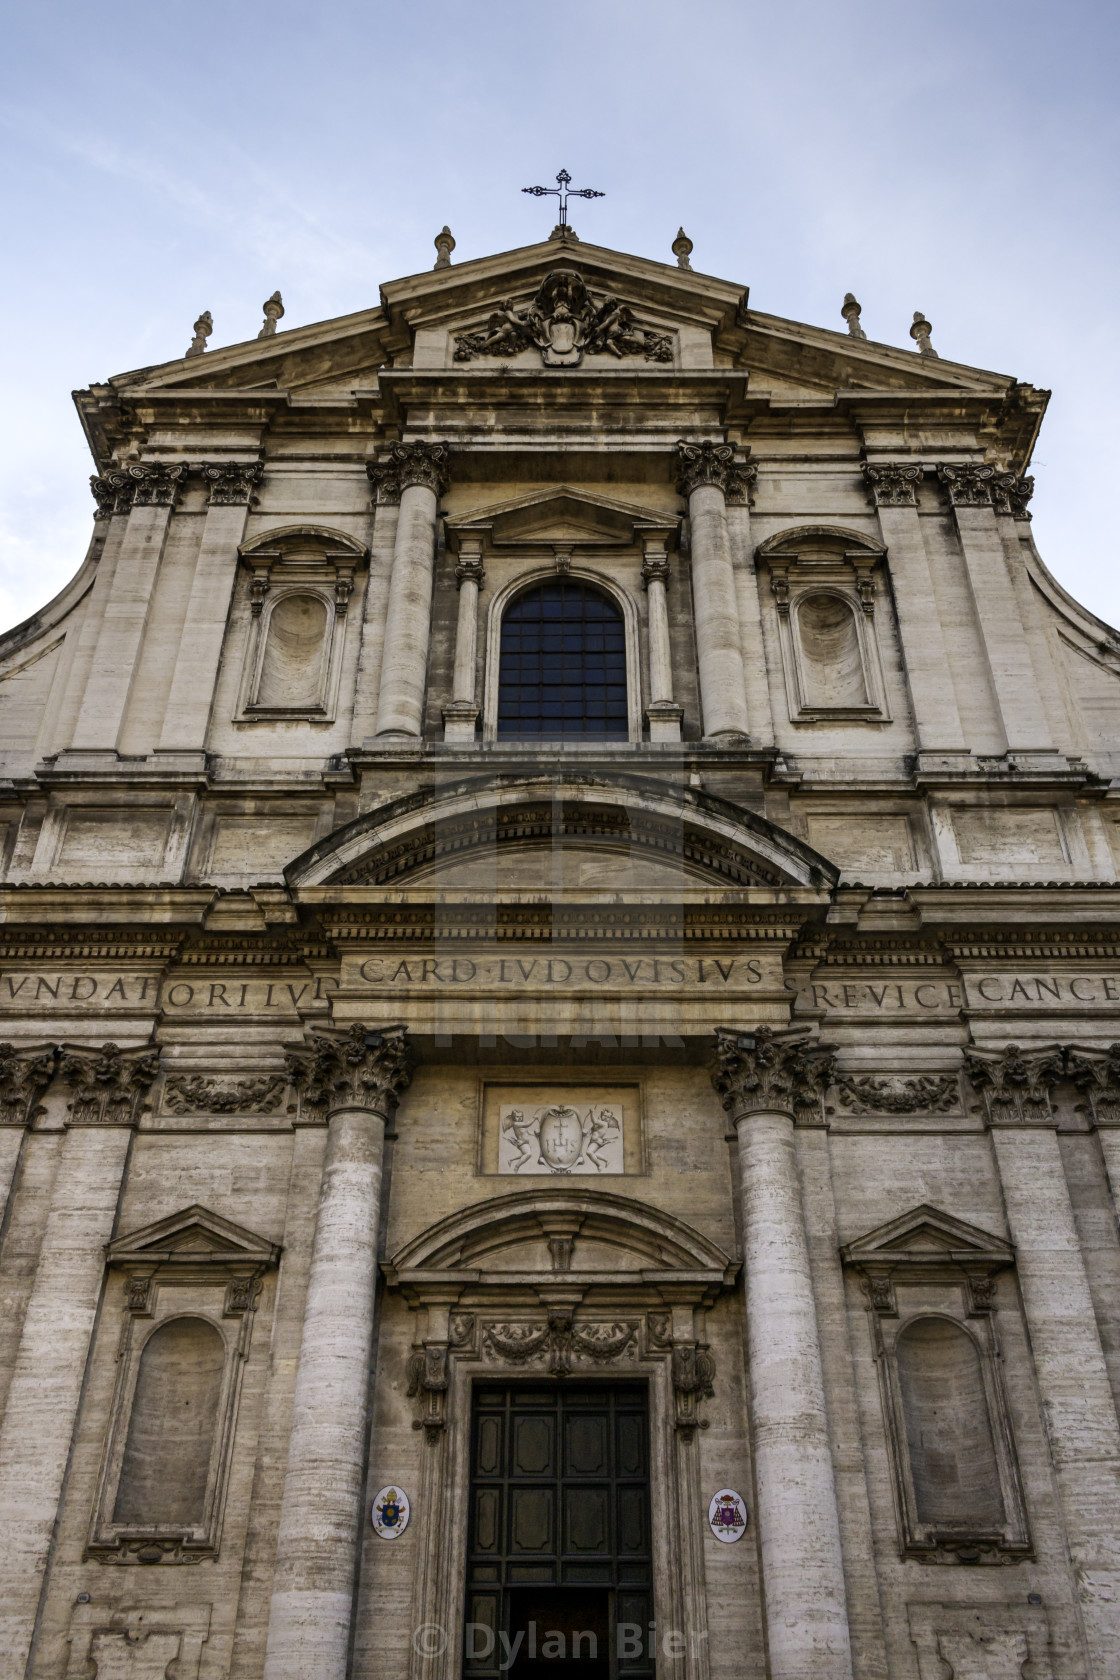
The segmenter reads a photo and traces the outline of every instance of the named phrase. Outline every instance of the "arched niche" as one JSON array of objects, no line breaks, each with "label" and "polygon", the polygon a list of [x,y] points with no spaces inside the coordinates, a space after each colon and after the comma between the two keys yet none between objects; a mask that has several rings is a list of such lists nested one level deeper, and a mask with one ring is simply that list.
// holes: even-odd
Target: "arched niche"
[{"label": "arched niche", "polygon": [[876,619],[887,552],[883,544],[872,536],[839,526],[806,525],[774,534],[756,548],[756,562],[769,578],[783,664],[790,722],[812,723],[847,721],[890,722]]},{"label": "arched niche", "polygon": [[315,525],[297,525],[271,529],[242,544],[239,553],[242,564],[242,613],[248,606],[249,632],[245,639],[237,718],[240,722],[294,720],[331,722],[335,717],[351,597],[357,572],[367,558],[366,546],[345,532]]}]

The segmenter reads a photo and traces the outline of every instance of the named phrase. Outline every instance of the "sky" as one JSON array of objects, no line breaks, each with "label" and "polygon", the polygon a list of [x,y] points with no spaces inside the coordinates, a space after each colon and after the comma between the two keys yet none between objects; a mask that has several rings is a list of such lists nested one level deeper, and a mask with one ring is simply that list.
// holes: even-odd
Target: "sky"
[{"label": "sky", "polygon": [[0,173],[5,254],[0,280],[4,391],[0,422],[0,627],[40,608],[78,568],[91,535],[90,459],[69,394],[77,387],[183,354],[200,311],[213,313],[212,349],[256,336],[264,298],[281,289],[289,328],[373,305],[381,282],[431,267],[434,235],[448,222],[459,261],[530,243],[548,234],[556,208],[519,190],[552,182],[560,167],[607,196],[573,206],[572,222],[587,241],[669,262],[679,224],[694,241],[693,268],[747,285],[758,310],[838,330],[844,292],[858,295],[867,336],[910,349],[909,322],[922,309],[942,355],[1054,390],[1035,458],[1035,537],[1064,587],[1112,624],[1120,621],[1113,485],[1120,419],[1120,332],[1116,304],[1120,9],[1101,0],[922,0],[677,0],[579,0],[550,5],[489,0],[193,0],[190,6],[98,0],[6,0],[0,87]]}]

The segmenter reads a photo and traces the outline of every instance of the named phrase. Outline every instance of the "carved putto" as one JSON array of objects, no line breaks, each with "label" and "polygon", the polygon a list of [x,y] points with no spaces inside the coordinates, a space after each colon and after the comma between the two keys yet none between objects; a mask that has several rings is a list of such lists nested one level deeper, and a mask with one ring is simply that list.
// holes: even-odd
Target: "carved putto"
[{"label": "carved putto", "polygon": [[592,1105],[578,1109],[564,1103],[539,1106],[531,1110],[511,1105],[500,1110],[500,1125],[505,1156],[500,1167],[504,1173],[538,1172],[556,1174],[622,1172],[622,1112],[616,1105]]},{"label": "carved putto", "polygon": [[616,357],[641,356],[647,361],[672,362],[673,351],[669,335],[640,326],[630,308],[613,295],[593,299],[580,275],[572,269],[555,269],[545,278],[532,303],[519,310],[512,299],[504,300],[490,316],[484,328],[456,336],[455,361],[466,361],[485,356],[512,356],[535,345],[540,351],[543,365],[551,367],[579,367],[585,353],[605,353]]}]

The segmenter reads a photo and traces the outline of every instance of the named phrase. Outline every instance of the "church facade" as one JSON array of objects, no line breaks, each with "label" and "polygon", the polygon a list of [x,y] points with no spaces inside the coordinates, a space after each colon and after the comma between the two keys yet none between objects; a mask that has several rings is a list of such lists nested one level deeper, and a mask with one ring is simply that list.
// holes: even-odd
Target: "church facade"
[{"label": "church facade", "polygon": [[532,1680],[579,1673],[591,1680],[1110,1680],[1120,1665],[1120,637],[1062,591],[1032,541],[1029,468],[1048,393],[935,355],[924,320],[906,351],[867,339],[851,298],[839,333],[756,312],[744,288],[694,271],[590,245],[561,229],[540,245],[453,265],[446,235],[434,270],[385,284],[375,308],[278,333],[278,294],[259,340],[167,361],[76,394],[95,467],[93,540],[71,584],[0,642],[0,1673],[14,1680]]}]

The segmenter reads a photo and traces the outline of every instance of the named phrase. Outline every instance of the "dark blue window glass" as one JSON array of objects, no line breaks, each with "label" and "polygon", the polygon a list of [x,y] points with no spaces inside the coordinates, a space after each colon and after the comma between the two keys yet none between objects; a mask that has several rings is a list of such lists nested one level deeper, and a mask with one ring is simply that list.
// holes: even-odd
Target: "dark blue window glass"
[{"label": "dark blue window glass", "polygon": [[581,583],[557,580],[519,596],[505,614],[502,626],[499,681],[498,736],[508,736],[626,738],[628,734],[624,627],[621,613],[607,597]]}]

